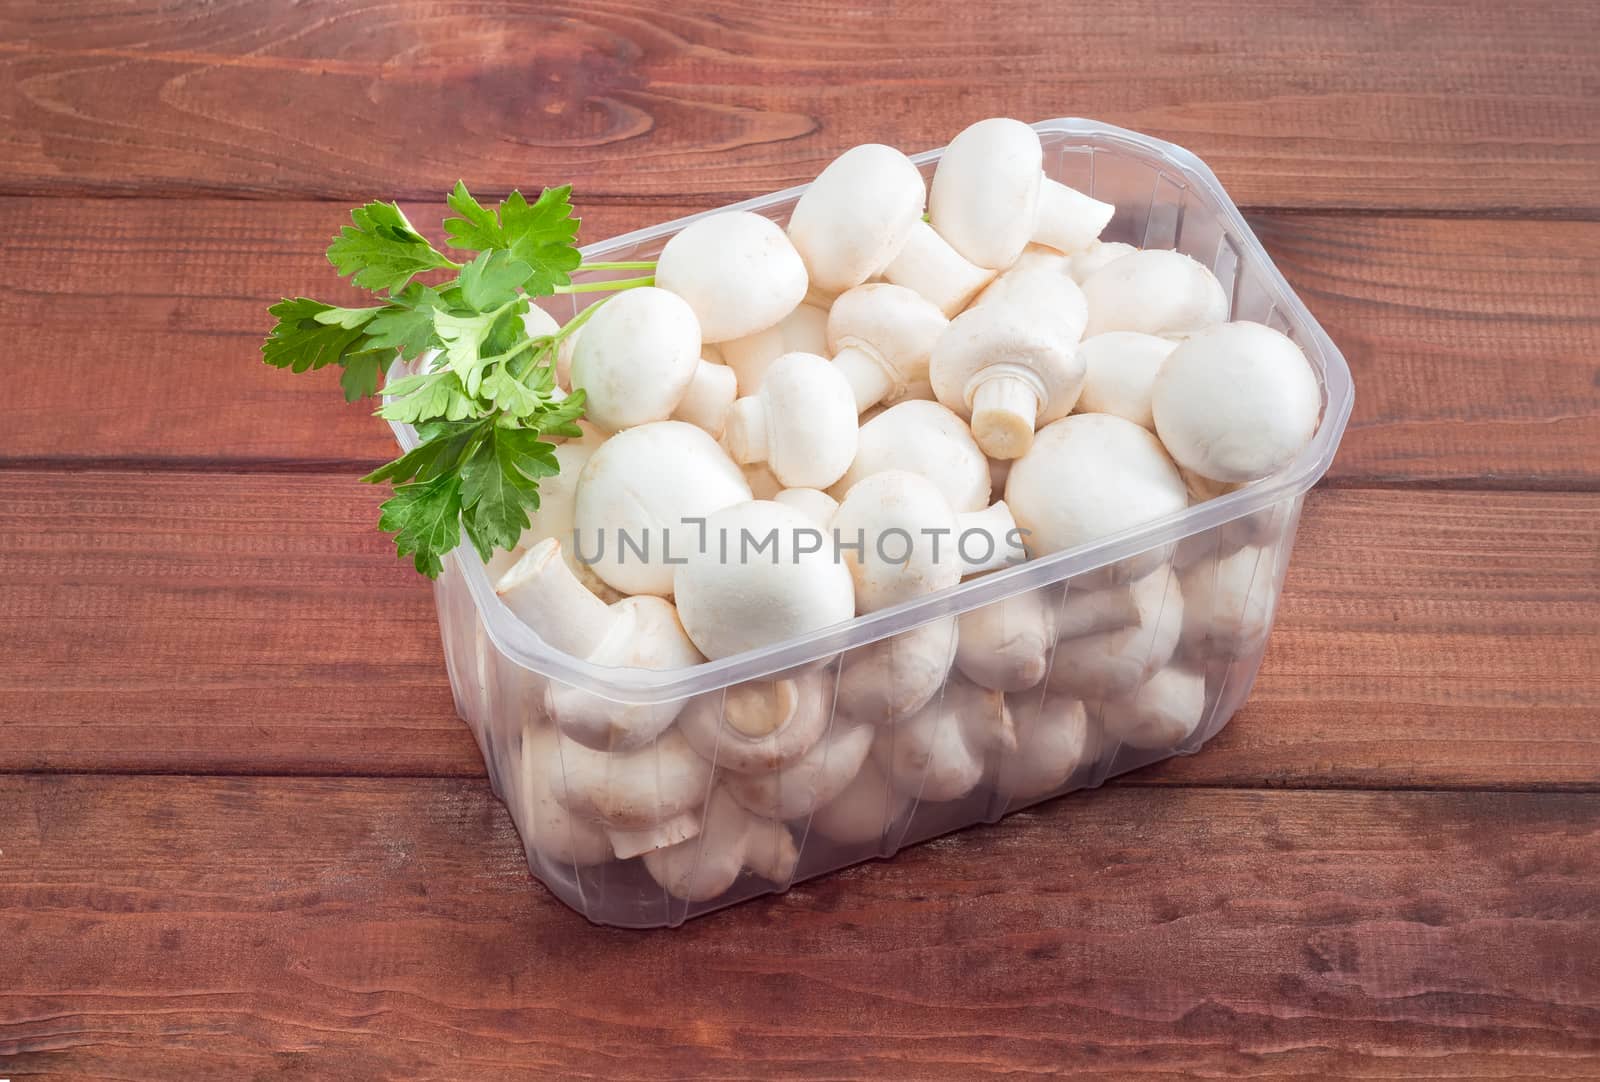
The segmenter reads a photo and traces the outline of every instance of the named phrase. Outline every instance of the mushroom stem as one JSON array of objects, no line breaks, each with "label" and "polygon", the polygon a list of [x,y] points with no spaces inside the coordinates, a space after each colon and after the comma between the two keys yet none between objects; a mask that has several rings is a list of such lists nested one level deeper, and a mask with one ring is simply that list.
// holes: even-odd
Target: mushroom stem
[{"label": "mushroom stem", "polygon": [[678,844],[699,836],[702,824],[702,811],[696,809],[678,814],[653,825],[638,829],[624,829],[606,828],[605,833],[617,858],[627,859]]},{"label": "mushroom stem", "polygon": [[1036,224],[1031,239],[1063,253],[1072,253],[1085,249],[1095,242],[1114,214],[1116,206],[1095,199],[1059,182],[1044,178],[1040,188]]},{"label": "mushroom stem", "polygon": [[939,307],[947,319],[962,310],[979,291],[995,277],[995,271],[980,267],[967,260],[926,222],[919,222],[914,226],[906,243],[897,256],[886,265],[882,275],[887,281],[910,288]]},{"label": "mushroom stem", "polygon": [[[957,553],[961,561],[963,576],[990,571],[1006,566],[1022,555],[1020,549],[1014,545],[1013,536],[1016,530],[1016,522],[1005,501],[997,501],[988,508],[978,511],[956,514],[957,525],[956,529]],[[974,533],[988,538],[988,545],[982,545],[973,540],[964,540]]]},{"label": "mushroom stem", "polygon": [[586,659],[597,649],[616,624],[617,615],[578,580],[561,557],[561,545],[555,538],[546,538],[532,547],[495,585],[496,592],[512,611],[553,648]]},{"label": "mushroom stem", "polygon": [[858,345],[847,345],[834,356],[833,363],[845,377],[854,395],[859,413],[886,399],[894,389],[896,381],[894,375],[880,357]]},{"label": "mushroom stem", "polygon": [[728,411],[737,397],[737,377],[731,368],[702,359],[696,367],[688,386],[671,417],[699,427],[715,438],[720,436],[725,426]]},{"label": "mushroom stem", "polygon": [[1025,369],[1019,372],[1006,365],[994,365],[984,370],[972,397],[971,427],[975,439],[987,456],[999,459],[1017,459],[1031,447],[1041,397],[1035,388],[1038,379]]},{"label": "mushroom stem", "polygon": [[734,401],[728,411],[723,438],[724,446],[734,461],[742,465],[767,460],[769,445],[764,401],[759,396],[747,396]]}]

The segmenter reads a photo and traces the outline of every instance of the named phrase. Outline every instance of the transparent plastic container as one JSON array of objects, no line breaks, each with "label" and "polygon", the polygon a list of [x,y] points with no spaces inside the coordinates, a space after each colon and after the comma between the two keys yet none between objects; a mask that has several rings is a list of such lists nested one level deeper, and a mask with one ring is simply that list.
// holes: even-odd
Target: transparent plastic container
[{"label": "transparent plastic container", "polygon": [[[513,814],[533,874],[564,902],[596,923],[640,928],[666,926],[1005,814],[1203,746],[1245,701],[1261,662],[1306,491],[1328,470],[1350,413],[1354,395],[1347,363],[1272,263],[1209,168],[1182,147],[1080,118],[1038,123],[1047,174],[1118,208],[1102,239],[1181,251],[1211,266],[1231,296],[1232,318],[1263,322],[1295,339],[1316,371],[1323,396],[1322,418],[1314,441],[1280,474],[1099,542],[999,571],[916,601],[769,648],[685,669],[657,672],[599,667],[550,648],[497,599],[482,563],[466,544],[449,555],[435,591],[456,708],[479,742],[492,785]],[[551,715],[577,704],[590,713],[664,711],[677,719],[652,743],[621,753],[597,752],[559,735]],[[586,247],[585,260],[647,260],[698,214]],[[735,205],[784,223],[804,186]],[[604,293],[551,298],[550,311],[563,320]],[[747,737],[728,718],[756,731],[778,719],[777,736]],[[941,150],[913,158],[931,176]],[[416,445],[409,426],[394,426],[402,448]]]}]

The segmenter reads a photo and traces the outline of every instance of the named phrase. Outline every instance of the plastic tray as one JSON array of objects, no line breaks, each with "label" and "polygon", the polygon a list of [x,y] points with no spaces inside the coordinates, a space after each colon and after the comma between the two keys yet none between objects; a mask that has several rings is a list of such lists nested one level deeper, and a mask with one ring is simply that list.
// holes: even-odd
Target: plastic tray
[{"label": "plastic tray", "polygon": [[[1048,175],[1118,207],[1102,239],[1182,251],[1211,266],[1231,297],[1231,318],[1260,321],[1294,338],[1316,371],[1323,396],[1322,419],[1314,441],[1280,474],[1130,531],[986,576],[917,601],[765,649],[685,669],[657,672],[599,667],[550,648],[498,601],[479,558],[465,544],[447,558],[435,594],[456,707],[480,744],[492,784],[514,816],[533,874],[567,904],[597,923],[633,927],[665,926],[968,826],[1202,747],[1244,702],[1260,665],[1305,493],[1328,469],[1351,411],[1354,393],[1346,361],[1277,270],[1209,168],[1180,147],[1106,124],[1066,118],[1037,123]],[[1034,688],[1004,696],[1013,721],[1045,742],[1016,757],[990,747],[982,781],[963,795],[947,800],[948,778],[906,784],[917,751],[905,725],[860,722],[838,703],[842,672],[850,701],[867,671],[904,672],[914,643],[957,645],[961,620],[999,619],[1043,610],[1079,630],[1133,599],[1118,570],[1156,562],[1173,573],[1141,596],[1150,633],[1125,635],[1117,671],[1079,677],[1082,644],[1046,652],[1047,677]],[[620,712],[680,702],[720,714],[730,688],[770,689],[776,673],[825,703],[827,734],[808,759],[762,779],[719,766],[720,750],[689,774],[696,798],[672,792],[683,743],[677,725],[626,763],[553,738],[545,705],[550,694],[580,694]],[[672,859],[676,875],[717,884],[716,869],[741,846],[768,877],[746,870],[714,897],[680,898],[655,881],[640,856],[616,859],[597,823],[568,815],[555,793],[563,786],[602,786],[625,771],[656,777],[661,815],[690,833],[715,789],[721,810]],[[995,706],[955,666],[918,732],[980,745],[968,730],[992,729]],[[1204,687],[1198,724],[1132,725],[1126,682],[1154,669],[1175,686]],[[585,260],[647,260],[698,214],[585,247]],[[783,223],[803,185],[734,205]],[[1079,761],[1069,770],[1080,726],[1047,687],[1086,700]],[[734,791],[744,803],[782,816],[753,818],[737,829],[726,804]],[[564,320],[605,293],[551,298],[551,312]],[[899,771],[901,786],[884,791],[882,763]],[[961,718],[965,703],[989,719],[969,728]],[[942,150],[913,158],[930,175]],[[415,446],[414,431],[395,425],[402,448]],[[635,836],[619,828],[618,847],[636,849]]]}]

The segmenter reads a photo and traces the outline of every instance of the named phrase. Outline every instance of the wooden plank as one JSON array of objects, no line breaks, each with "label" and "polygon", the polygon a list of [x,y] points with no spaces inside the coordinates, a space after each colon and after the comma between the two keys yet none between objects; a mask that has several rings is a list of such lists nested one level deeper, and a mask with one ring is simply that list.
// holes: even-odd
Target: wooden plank
[{"label": "wooden plank", "polygon": [[340,198],[441,192],[463,172],[484,188],[569,180],[588,196],[694,191],[719,198],[760,193],[806,179],[849,144],[890,139],[912,151],[940,145],[971,120],[998,113],[1036,119],[1068,113],[1092,116],[1184,143],[1210,161],[1243,203],[1268,206],[1523,209],[1595,214],[1600,140],[1592,89],[1600,75],[1600,13],[1586,0],[1519,5],[1486,2],[1331,5],[1310,0],[1255,4],[1200,0],[1175,13],[1169,4],[1047,5],[1011,0],[974,9],[927,0],[896,5],[892,15],[836,0],[799,6],[733,2],[687,8],[632,1],[534,6],[349,2],[158,5],[137,11],[103,0],[80,3],[66,19],[57,3],[8,3],[0,23],[0,191],[23,192],[312,194]]},{"label": "wooden plank", "polygon": [[1592,1079],[1600,1041],[1600,797],[1590,794],[1256,793],[1204,790],[1103,790],[740,906],[669,932],[639,933],[591,927],[530,880],[508,816],[477,781],[0,778],[0,931],[11,948],[0,998],[0,1059],[13,1078],[188,1079],[313,1073],[348,1078],[688,1078],[970,1079],[987,1076]]},{"label": "wooden plank", "polygon": [[[354,472],[394,454],[387,428],[341,400],[333,375],[298,377],[261,366],[256,349],[268,326],[265,305],[285,293],[353,300],[320,256],[344,211],[329,204],[19,199],[0,201],[12,225],[0,255],[1,335],[29,346],[11,359],[30,375],[10,381],[9,426],[0,464],[35,463],[321,467]],[[1600,310],[1600,270],[1591,254],[1600,243],[1600,224],[1261,215],[1254,220],[1270,249],[1349,359],[1357,379],[1357,409],[1332,475],[1341,482],[1470,483],[1498,486],[1589,487],[1600,485]],[[586,238],[603,238],[688,211],[686,205],[584,207]],[[426,204],[414,209],[419,226],[435,228],[442,208]]]},{"label": "wooden plank", "polygon": [[[28,473],[0,471],[0,657],[0,770],[480,775],[483,769],[467,730],[456,720],[444,673],[430,593],[374,529],[377,493],[346,480],[312,476]],[[1600,541],[1594,529],[1600,496],[1589,494],[1423,493],[1333,489],[1311,494],[1265,666],[1252,701],[1202,755],[1160,769],[1153,778],[1225,785],[1488,786],[1594,788],[1600,785],[1600,637]]]}]

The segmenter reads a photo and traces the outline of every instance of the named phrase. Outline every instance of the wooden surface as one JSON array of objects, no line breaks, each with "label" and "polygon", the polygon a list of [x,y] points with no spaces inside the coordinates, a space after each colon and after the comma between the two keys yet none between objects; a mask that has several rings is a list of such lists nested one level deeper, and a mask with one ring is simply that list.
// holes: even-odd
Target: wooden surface
[{"label": "wooden surface", "polygon": [[[6,344],[0,498],[0,1079],[979,1078],[1600,1078],[1600,259],[1600,5],[1576,2],[972,4],[549,4],[334,0],[138,5],[56,2],[0,5],[0,337]],[[425,227],[458,174],[483,191],[573,180],[590,240],[806,179],[841,148],[870,139],[922,150],[990,114],[1094,116],[1182,142],[1211,164],[1355,370],[1357,409],[1328,483],[1309,497],[1269,651],[1250,703],[1202,754],[660,934],[593,928],[537,886],[449,698],[430,594],[371,527],[377,495],[353,478],[390,451],[386,430],[321,380],[265,370],[255,359],[267,303],[286,293],[344,296],[319,254],[352,200],[401,195]]]}]

